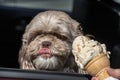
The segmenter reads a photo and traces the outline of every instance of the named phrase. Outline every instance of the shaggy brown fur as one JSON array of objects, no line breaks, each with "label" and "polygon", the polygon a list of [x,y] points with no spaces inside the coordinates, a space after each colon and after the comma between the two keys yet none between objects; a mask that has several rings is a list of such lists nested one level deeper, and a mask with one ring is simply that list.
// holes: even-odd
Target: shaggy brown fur
[{"label": "shaggy brown fur", "polygon": [[80,24],[65,13],[60,11],[44,11],[46,12],[42,12],[35,16],[31,22],[27,25],[25,32],[22,39],[23,43],[19,53],[19,59],[20,67],[21,69],[38,70],[48,70],[53,71],[51,70],[58,71],[76,72],[77,72],[77,66],[72,55],[72,51],[71,53],[72,47],[72,42],[74,38],[80,35],[82,35],[82,30]]}]

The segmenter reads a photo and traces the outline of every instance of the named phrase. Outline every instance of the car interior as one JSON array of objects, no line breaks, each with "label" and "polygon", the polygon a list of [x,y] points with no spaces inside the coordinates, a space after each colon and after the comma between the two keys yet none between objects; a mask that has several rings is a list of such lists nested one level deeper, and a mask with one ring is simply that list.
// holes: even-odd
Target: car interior
[{"label": "car interior", "polygon": [[69,73],[54,72],[34,71],[27,71],[19,69],[18,56],[19,50],[21,46],[22,42],[21,40],[26,26],[32,19],[35,15],[41,12],[48,10],[60,10],[65,12],[69,14],[72,18],[76,20],[82,24],[84,34],[91,34],[95,36],[95,39],[101,42],[106,44],[108,50],[111,51],[110,58],[111,65],[110,66],[114,68],[120,68],[120,4],[119,0],[0,0],[0,37],[1,37],[0,41],[1,43],[0,48],[1,52],[0,57],[0,75],[1,79],[0,80],[5,80],[1,78],[19,78],[25,80],[23,79],[38,80],[56,80],[54,79],[61,80],[85,80],[89,80],[91,76],[87,75],[84,75]]}]

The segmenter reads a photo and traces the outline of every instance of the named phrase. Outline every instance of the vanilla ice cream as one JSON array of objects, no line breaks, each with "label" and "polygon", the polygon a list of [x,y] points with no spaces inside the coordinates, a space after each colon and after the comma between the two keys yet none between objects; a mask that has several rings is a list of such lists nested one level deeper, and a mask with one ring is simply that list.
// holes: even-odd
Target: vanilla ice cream
[{"label": "vanilla ice cream", "polygon": [[89,38],[90,37],[84,36],[77,36],[79,37],[75,38],[74,42],[73,40],[72,50],[74,57],[75,55],[75,60],[78,66],[83,69],[86,64],[94,57],[100,54],[106,54],[109,59],[109,56],[110,52],[106,50],[106,45],[104,44],[99,43],[99,42]]}]

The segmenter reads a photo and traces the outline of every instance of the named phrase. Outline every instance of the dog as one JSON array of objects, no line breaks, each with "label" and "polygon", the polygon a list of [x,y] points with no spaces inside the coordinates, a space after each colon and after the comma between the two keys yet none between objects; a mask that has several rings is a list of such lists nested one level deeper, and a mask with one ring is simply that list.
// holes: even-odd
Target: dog
[{"label": "dog", "polygon": [[20,67],[21,69],[34,70],[42,70],[55,71],[72,72],[77,72],[78,70],[78,68],[74,60],[74,58],[72,54],[72,43],[74,39],[75,38],[80,35],[83,35],[82,30],[80,23],[70,17],[67,13],[60,11],[43,11],[45,12],[38,13],[31,21],[26,27],[25,31],[22,38],[22,44],[21,48],[19,52],[19,61]]}]

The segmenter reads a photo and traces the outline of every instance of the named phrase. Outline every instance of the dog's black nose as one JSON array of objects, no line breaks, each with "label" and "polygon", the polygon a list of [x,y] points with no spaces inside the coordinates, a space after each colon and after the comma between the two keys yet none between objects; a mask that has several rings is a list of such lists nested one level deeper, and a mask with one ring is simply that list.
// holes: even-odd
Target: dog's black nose
[{"label": "dog's black nose", "polygon": [[45,48],[49,48],[51,46],[51,42],[47,41],[43,41],[42,43],[42,47]]}]

